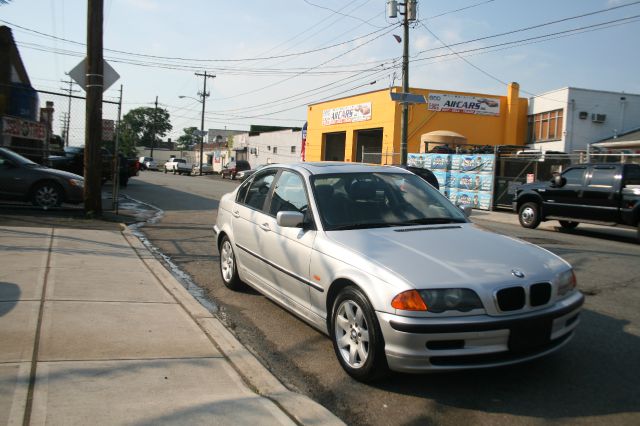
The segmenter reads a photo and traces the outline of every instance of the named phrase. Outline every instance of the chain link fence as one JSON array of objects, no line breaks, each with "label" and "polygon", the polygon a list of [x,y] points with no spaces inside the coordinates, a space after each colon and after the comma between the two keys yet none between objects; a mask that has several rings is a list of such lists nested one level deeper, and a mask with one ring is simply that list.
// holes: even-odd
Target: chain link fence
[{"label": "chain link fence", "polygon": [[[52,129],[52,144],[49,150],[52,155],[65,146],[85,146],[86,98],[81,96],[38,90],[41,106],[45,105],[49,102],[53,102]],[[118,118],[118,110],[119,102],[110,100],[103,100],[102,107],[102,113],[103,123],[107,120],[111,121],[114,126]],[[104,146],[112,152],[114,151],[115,131],[111,124],[107,122],[103,127],[103,134]],[[59,149],[54,141],[58,141],[62,145]]]}]

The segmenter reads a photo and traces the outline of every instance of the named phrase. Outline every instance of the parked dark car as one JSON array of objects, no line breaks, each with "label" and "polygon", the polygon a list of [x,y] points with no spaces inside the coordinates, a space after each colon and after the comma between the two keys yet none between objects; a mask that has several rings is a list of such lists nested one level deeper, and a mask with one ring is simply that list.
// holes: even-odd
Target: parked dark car
[{"label": "parked dark car", "polygon": [[423,168],[410,166],[399,166],[419,176],[434,187],[435,189],[439,189],[439,184],[437,178],[431,170]]},{"label": "parked dark car", "polygon": [[561,174],[553,177],[549,182],[541,182],[523,185],[517,188],[513,207],[519,216],[520,224],[527,228],[536,228],[541,221],[558,220],[562,228],[573,229],[581,222],[615,226],[620,225],[638,228],[638,238],[640,243],[640,165],[604,163],[602,164],[583,164],[570,167]]},{"label": "parked dark car", "polygon": [[49,168],[38,164],[6,148],[0,148],[0,198],[5,200],[24,201],[30,201],[36,206],[46,209],[59,206],[62,202],[76,204],[83,202],[84,177],[68,172]]},{"label": "parked dark car", "polygon": [[238,172],[241,171],[250,170],[251,167],[248,161],[244,160],[238,160],[236,161],[232,161],[225,166],[223,168],[220,173],[223,178],[229,177],[231,179],[235,179]]},{"label": "parked dark car", "polygon": [[[84,146],[70,146],[64,148],[64,155],[60,156],[49,156],[48,166],[52,168],[67,171],[82,176],[84,175]],[[101,162],[102,166],[101,175],[103,183],[111,179],[113,167],[112,165],[113,157],[106,149],[102,148],[101,151]]]}]

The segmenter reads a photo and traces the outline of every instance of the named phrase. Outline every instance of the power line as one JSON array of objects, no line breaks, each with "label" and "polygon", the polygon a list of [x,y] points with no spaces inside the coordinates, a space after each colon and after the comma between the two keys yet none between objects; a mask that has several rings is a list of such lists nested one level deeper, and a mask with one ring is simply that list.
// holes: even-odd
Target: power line
[{"label": "power line", "polygon": [[[449,47],[455,47],[460,45],[467,44],[492,38],[500,37],[543,27],[559,23],[591,16],[634,5],[639,4],[640,0],[633,2],[599,10],[582,14],[546,22],[505,32],[473,39],[461,42],[450,44]],[[434,48],[423,50],[417,53],[416,56],[426,52],[443,49],[445,47],[441,47],[437,48]]]}]

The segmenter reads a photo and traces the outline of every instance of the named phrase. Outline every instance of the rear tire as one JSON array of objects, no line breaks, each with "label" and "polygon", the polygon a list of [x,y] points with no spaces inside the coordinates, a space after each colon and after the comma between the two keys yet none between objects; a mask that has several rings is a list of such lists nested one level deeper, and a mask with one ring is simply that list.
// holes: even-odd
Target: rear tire
[{"label": "rear tire", "polygon": [[562,228],[567,229],[575,229],[579,224],[579,222],[569,221],[565,221],[561,220],[559,222]]},{"label": "rear tire", "polygon": [[384,350],[384,340],[374,311],[364,293],[358,288],[354,286],[348,286],[341,291],[334,302],[332,309],[330,331],[335,353],[343,369],[351,376],[357,380],[364,382],[371,382],[382,378],[389,374],[389,370]]},{"label": "rear tire", "polygon": [[233,246],[227,236],[223,236],[219,249],[219,262],[221,278],[225,286],[230,289],[236,291],[244,288],[244,284],[240,279],[237,270],[237,266]]},{"label": "rear tire", "polygon": [[535,229],[539,224],[541,220],[540,215],[540,209],[538,204],[534,202],[527,202],[520,207],[519,212],[519,221],[522,227],[531,229]]}]

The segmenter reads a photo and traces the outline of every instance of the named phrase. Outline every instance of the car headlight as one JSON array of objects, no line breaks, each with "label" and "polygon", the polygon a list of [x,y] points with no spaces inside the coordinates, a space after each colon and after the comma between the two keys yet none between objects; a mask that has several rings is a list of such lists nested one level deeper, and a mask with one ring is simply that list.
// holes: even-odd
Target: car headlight
[{"label": "car headlight", "polygon": [[69,184],[76,187],[83,188],[84,186],[84,180],[76,179],[69,179]]},{"label": "car headlight", "polygon": [[563,296],[572,290],[576,288],[577,282],[575,274],[572,268],[558,275],[557,279],[558,293],[559,296]]},{"label": "car headlight", "polygon": [[440,313],[453,310],[463,312],[468,312],[475,309],[482,309],[483,306],[478,296],[472,289],[453,288],[451,289],[410,290],[399,294],[394,298],[391,304],[395,309],[414,311],[426,311],[434,313]]}]

